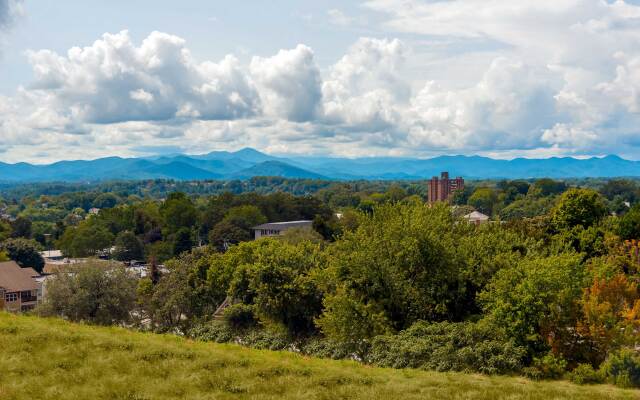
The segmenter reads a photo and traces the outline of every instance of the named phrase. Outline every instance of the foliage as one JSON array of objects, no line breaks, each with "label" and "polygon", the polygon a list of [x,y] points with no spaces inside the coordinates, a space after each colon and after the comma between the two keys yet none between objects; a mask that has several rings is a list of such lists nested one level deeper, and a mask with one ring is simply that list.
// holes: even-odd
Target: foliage
[{"label": "foliage", "polygon": [[630,349],[622,349],[615,352],[611,353],[601,367],[602,372],[608,381],[618,386],[625,387],[640,387],[640,355],[637,351]]},{"label": "foliage", "polygon": [[397,368],[420,368],[441,371],[454,371],[477,372],[489,374],[516,372],[521,369],[526,349],[517,346],[500,331],[486,323],[452,323],[446,322],[436,323],[418,322],[408,329],[396,335],[379,336],[373,339],[367,359],[375,365]]},{"label": "foliage", "polygon": [[310,273],[320,265],[323,260],[318,246],[308,242],[304,242],[294,245],[272,239],[264,239],[258,241],[242,244],[229,250],[223,257],[228,265],[234,269],[233,278],[229,290],[230,296],[254,307],[255,312],[259,319],[266,322],[274,322],[284,325],[292,335],[314,331],[314,318],[321,314],[322,296]]},{"label": "foliage", "polygon": [[38,308],[38,313],[45,316],[61,316],[72,321],[81,321],[103,325],[123,324],[131,321],[136,299],[136,280],[124,268],[106,264],[90,263],[76,265],[54,276],[47,281],[47,294],[44,302]]},{"label": "foliage", "polygon": [[132,231],[123,231],[116,237],[115,241],[114,258],[119,261],[144,260],[144,247],[142,242]]},{"label": "foliage", "polygon": [[541,357],[534,358],[532,366],[525,369],[525,374],[532,379],[559,379],[563,377],[566,371],[567,365],[567,361],[560,356],[557,356],[552,353],[548,353]]},{"label": "foliage", "polygon": [[550,348],[559,354],[569,357],[574,351],[573,347],[576,341],[570,328],[575,326],[577,315],[577,301],[581,296],[585,273],[579,255],[568,253],[543,258],[539,257],[523,259],[513,267],[501,269],[479,297],[486,313],[497,325],[503,327],[511,338],[515,339],[517,344],[527,347],[531,355],[543,353]]},{"label": "foliage", "polygon": [[557,230],[571,228],[580,225],[585,229],[593,225],[606,215],[607,211],[606,207],[599,194],[593,190],[585,189],[570,189],[562,195],[557,205],[551,211],[551,218],[554,225]]},{"label": "foliage", "polygon": [[494,206],[497,201],[497,196],[496,192],[492,189],[487,187],[481,187],[477,188],[469,198],[467,204],[473,207],[477,210],[483,213],[488,215],[492,215]]},{"label": "foliage", "polygon": [[640,203],[635,205],[626,213],[620,218],[618,226],[617,233],[624,239],[640,239]]},{"label": "foliage", "polygon": [[95,256],[101,251],[110,248],[114,240],[113,234],[104,226],[100,224],[96,218],[91,218],[82,222],[79,226],[67,228],[57,244],[66,257],[84,257]]},{"label": "foliage", "polygon": [[37,271],[36,272],[41,273],[45,264],[44,260],[40,254],[40,245],[35,241],[22,238],[18,238],[16,239],[8,239],[1,243],[0,244],[0,251],[5,253],[10,259],[15,261],[22,267],[30,267]]},{"label": "foliage", "polygon": [[640,326],[640,296],[637,283],[631,282],[625,274],[619,273],[610,278],[595,278],[591,286],[585,289],[581,301],[583,318],[578,322],[577,328],[579,333],[588,339],[593,350],[590,353],[590,361],[596,365],[603,361],[608,353],[625,345],[634,345],[637,339],[637,331]]},{"label": "foliage", "polygon": [[236,330],[244,330],[256,326],[257,322],[254,312],[253,306],[244,304],[234,304],[225,309],[224,314],[224,320],[227,325]]},{"label": "foliage", "polygon": [[569,379],[573,382],[580,385],[587,384],[596,384],[603,383],[605,379],[603,375],[600,371],[595,370],[591,364],[583,363],[580,364],[569,373]]}]

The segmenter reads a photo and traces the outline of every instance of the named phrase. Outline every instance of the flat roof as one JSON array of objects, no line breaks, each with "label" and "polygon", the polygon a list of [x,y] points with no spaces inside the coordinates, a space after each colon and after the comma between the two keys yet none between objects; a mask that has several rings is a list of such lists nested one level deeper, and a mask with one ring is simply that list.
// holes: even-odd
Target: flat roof
[{"label": "flat roof", "polygon": [[312,225],[314,221],[308,220],[300,220],[298,221],[293,221],[277,222],[267,223],[256,226],[252,228],[253,230],[270,229],[279,230],[286,229],[296,227],[300,227]]}]

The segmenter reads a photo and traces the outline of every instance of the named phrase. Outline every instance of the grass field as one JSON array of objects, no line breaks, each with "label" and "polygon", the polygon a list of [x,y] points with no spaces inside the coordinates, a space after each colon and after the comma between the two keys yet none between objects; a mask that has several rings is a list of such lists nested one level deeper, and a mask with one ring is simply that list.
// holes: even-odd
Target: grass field
[{"label": "grass field", "polygon": [[640,391],[623,390],[608,386],[578,386],[565,382],[532,382],[522,378],[516,378],[373,368],[350,362],[311,359],[284,352],[259,351],[237,346],[194,342],[173,336],[138,333],[116,328],[100,328],[68,323],[60,320],[18,316],[0,313],[0,400],[21,399],[256,399],[492,399],[640,399]]}]

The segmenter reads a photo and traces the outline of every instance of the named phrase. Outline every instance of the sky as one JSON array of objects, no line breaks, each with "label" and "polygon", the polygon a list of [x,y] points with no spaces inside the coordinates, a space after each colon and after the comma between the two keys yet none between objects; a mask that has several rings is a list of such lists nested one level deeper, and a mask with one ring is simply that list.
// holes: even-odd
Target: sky
[{"label": "sky", "polygon": [[231,2],[204,0],[109,0],[0,0],[0,162],[47,163],[65,159],[90,159],[107,156],[129,157],[181,153],[194,154],[251,147],[275,155],[328,155],[348,157],[389,156],[429,157],[444,154],[484,155],[496,158],[570,156],[580,157],[616,154],[629,159],[640,159],[640,1],[571,0],[406,0],[324,1],[246,0]]}]

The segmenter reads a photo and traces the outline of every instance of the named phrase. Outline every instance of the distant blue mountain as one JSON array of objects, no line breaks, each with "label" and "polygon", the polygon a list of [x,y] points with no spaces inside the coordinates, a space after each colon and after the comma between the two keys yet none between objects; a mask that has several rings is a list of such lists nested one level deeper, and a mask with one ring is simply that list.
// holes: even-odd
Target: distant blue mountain
[{"label": "distant blue mountain", "polygon": [[188,180],[219,179],[247,179],[257,176],[277,176],[291,178],[330,179],[423,179],[438,175],[443,171],[448,171],[453,176],[462,176],[469,179],[500,178],[533,178],[546,177],[557,178],[580,177],[640,177],[640,162],[627,160],[614,155],[600,158],[577,159],[569,157],[556,157],[545,159],[527,159],[499,160],[477,156],[442,156],[429,159],[421,159],[382,157],[353,159],[329,157],[306,157],[302,156],[286,158],[271,156],[250,148],[246,148],[236,152],[218,151],[203,155],[175,155],[150,158],[129,158],[111,157],[88,161],[62,161],[47,165],[34,165],[26,163],[8,164],[0,162],[0,182],[94,181],[120,179],[165,179]]}]

